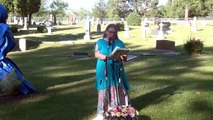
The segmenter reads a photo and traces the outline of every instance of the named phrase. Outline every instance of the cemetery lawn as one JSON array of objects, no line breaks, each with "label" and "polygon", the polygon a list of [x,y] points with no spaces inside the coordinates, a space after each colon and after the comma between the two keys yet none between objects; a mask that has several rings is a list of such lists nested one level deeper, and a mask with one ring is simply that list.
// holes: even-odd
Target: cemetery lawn
[{"label": "cemetery lawn", "polygon": [[[126,72],[131,86],[130,95],[132,104],[140,113],[140,120],[213,120],[213,75],[213,43],[212,26],[200,27],[197,33],[191,33],[189,27],[177,26],[172,27],[173,32],[165,37],[169,40],[175,41],[176,47],[176,51],[182,54],[174,56],[165,55],[145,56],[140,55],[142,52],[150,52],[155,46],[156,38],[150,38],[142,39],[140,27],[131,27],[130,32],[130,39],[125,38],[124,32],[119,32],[119,36],[126,44],[126,46],[132,49],[131,54],[135,54],[139,55],[138,59],[125,63]],[[14,98],[0,97],[0,120],[90,120],[95,116],[97,103],[97,92],[95,89],[95,70],[96,60],[93,54],[94,44],[101,35],[95,32],[95,27],[92,28],[92,40],[83,40],[83,28],[76,26],[58,26],[53,31],[53,35],[47,35],[43,33],[38,33],[22,34],[16,33],[15,38],[20,38],[24,37],[28,40],[37,41],[48,41],[48,43],[42,43],[38,42],[37,46],[25,52],[13,51],[8,55],[20,68],[23,72],[25,76],[35,87],[38,91],[38,94],[29,95],[23,99],[18,96],[14,96]],[[186,55],[183,49],[183,44],[191,37],[200,38],[204,43],[204,52],[199,56],[190,56]],[[74,57],[72,53],[76,51],[85,51],[89,53],[89,57]],[[60,40],[72,40],[75,44],[59,44]]]}]

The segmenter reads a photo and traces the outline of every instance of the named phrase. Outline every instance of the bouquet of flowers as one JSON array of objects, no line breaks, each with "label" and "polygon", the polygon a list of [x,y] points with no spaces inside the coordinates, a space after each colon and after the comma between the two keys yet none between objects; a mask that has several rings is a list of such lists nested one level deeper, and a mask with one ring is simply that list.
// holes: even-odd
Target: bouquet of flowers
[{"label": "bouquet of flowers", "polygon": [[139,118],[138,119],[139,115],[139,112],[134,108],[130,106],[128,106],[122,105],[124,106],[109,107],[108,109],[104,114],[105,118],[109,120],[138,120]]}]

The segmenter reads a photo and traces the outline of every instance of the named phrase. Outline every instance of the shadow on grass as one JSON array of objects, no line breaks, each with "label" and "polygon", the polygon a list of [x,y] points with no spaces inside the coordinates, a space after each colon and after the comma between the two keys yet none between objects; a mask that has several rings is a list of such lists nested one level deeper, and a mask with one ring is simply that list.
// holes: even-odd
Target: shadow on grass
[{"label": "shadow on grass", "polygon": [[[38,41],[26,40],[26,50],[35,49],[39,47],[41,43],[42,45],[42,42],[40,41]],[[14,51],[20,51],[19,44],[19,40],[17,39],[15,39],[16,45],[15,43],[15,47],[11,50]]]},{"label": "shadow on grass", "polygon": [[[72,30],[81,28],[82,27],[78,27],[74,26],[75,27],[71,26],[67,28],[58,28],[52,29],[52,32],[63,31]],[[57,27],[57,26],[56,25],[56,27]]]},{"label": "shadow on grass", "polygon": [[[71,119],[76,120],[83,120],[85,117],[95,113],[97,102],[97,93],[95,90],[95,58],[91,57],[87,59],[75,59],[68,57],[75,51],[86,51],[90,54],[93,54],[94,45],[83,45],[53,46],[32,51],[29,52],[11,55],[11,59],[14,60],[23,72],[28,80],[31,81],[41,94],[41,96],[35,96],[31,101],[21,105],[17,105],[15,110],[13,105],[6,105],[8,106],[1,105],[1,108],[8,111],[0,116],[0,117],[8,120],[17,118],[17,120],[25,119],[38,120],[36,119],[45,120],[55,120],[62,119],[67,120]],[[126,65],[127,73],[130,82],[135,88],[142,84],[147,85],[153,85],[154,89],[150,88],[147,93],[140,92],[141,95],[133,99],[132,100],[132,105],[136,107],[140,111],[152,105],[157,105],[178,93],[180,89],[184,92],[190,90],[208,91],[212,90],[212,82],[211,80],[213,72],[211,71],[204,71],[195,69],[203,66],[203,62],[209,61],[201,57],[194,58],[184,55],[177,56],[144,56],[130,64]],[[198,111],[203,109],[208,112],[213,109],[207,101],[200,101],[191,103],[190,112]],[[187,72],[203,75],[203,78],[197,78],[193,76],[184,76]],[[142,115],[141,117],[145,120],[151,120],[151,116]],[[213,48],[204,48],[208,52],[213,51]],[[207,109],[200,108],[204,104]],[[9,115],[13,113],[13,117]],[[37,117],[30,117],[28,116],[36,116]],[[162,79],[161,76],[165,76]],[[18,108],[19,112],[16,111]],[[141,52],[140,50],[136,52]]]},{"label": "shadow on grass", "polygon": [[179,89],[175,86],[170,86],[160,89],[154,90],[150,92],[145,94],[145,95],[140,96],[133,99],[132,100],[132,104],[137,107],[135,108],[140,111],[142,109],[150,105],[158,104],[159,103],[167,99],[171,96],[175,94],[176,94],[177,89]]},{"label": "shadow on grass", "polygon": [[26,37],[26,39],[33,40],[45,41],[54,42],[61,41],[72,40],[76,41],[75,40],[83,39],[84,33],[75,34],[69,33],[71,34],[61,35],[53,35],[55,34],[51,35],[47,35],[47,34],[42,37],[39,37],[39,38],[35,36],[36,37],[30,36],[32,37]]}]

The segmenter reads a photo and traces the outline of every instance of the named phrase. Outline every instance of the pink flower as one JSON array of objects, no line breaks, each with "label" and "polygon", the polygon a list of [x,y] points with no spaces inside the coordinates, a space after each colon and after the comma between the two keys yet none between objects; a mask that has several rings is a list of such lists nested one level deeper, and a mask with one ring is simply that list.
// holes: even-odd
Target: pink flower
[{"label": "pink flower", "polygon": [[105,117],[108,119],[113,119],[111,118],[115,119],[113,118],[118,119],[124,119],[128,117],[129,119],[129,117],[133,118],[137,118],[139,116],[139,112],[135,109],[133,107],[127,106],[117,106],[113,108],[111,107],[109,107],[107,112],[105,112]]}]

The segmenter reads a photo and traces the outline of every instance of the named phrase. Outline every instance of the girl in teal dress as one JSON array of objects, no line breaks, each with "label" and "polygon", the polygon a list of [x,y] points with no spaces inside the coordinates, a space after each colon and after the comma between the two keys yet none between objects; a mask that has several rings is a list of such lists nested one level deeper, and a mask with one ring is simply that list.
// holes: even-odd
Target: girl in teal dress
[{"label": "girl in teal dress", "polygon": [[103,38],[99,39],[96,44],[95,49],[95,57],[97,58],[96,71],[96,88],[98,92],[98,100],[97,113],[97,117],[92,120],[100,120],[104,119],[103,114],[103,113],[107,111],[108,107],[113,107],[119,105],[130,105],[130,102],[129,97],[127,91],[129,90],[129,86],[127,78],[125,72],[123,62],[126,61],[126,55],[121,55],[119,59],[118,60],[114,60],[110,59],[110,55],[111,53],[114,49],[116,47],[124,48],[125,46],[123,42],[118,38],[117,32],[117,28],[115,24],[112,24],[108,25],[104,33]]}]

